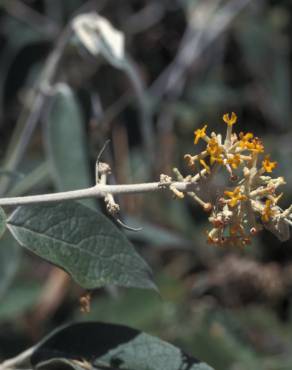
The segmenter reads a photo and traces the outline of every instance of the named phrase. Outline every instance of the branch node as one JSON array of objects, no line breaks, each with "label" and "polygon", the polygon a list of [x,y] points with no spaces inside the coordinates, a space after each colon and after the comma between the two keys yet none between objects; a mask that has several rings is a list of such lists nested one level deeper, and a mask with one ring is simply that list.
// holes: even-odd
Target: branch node
[{"label": "branch node", "polygon": [[106,206],[107,211],[110,215],[115,216],[119,213],[120,209],[120,207],[115,201],[112,195],[110,194],[106,194],[105,198],[104,198]]},{"label": "branch node", "polygon": [[184,196],[183,192],[179,191],[175,186],[172,181],[172,179],[170,176],[163,174],[161,174],[160,177],[159,188],[165,189],[169,188],[176,198],[182,199]]},{"label": "branch node", "polygon": [[172,183],[172,178],[170,176],[163,174],[160,175],[159,187],[163,189],[169,188]]}]

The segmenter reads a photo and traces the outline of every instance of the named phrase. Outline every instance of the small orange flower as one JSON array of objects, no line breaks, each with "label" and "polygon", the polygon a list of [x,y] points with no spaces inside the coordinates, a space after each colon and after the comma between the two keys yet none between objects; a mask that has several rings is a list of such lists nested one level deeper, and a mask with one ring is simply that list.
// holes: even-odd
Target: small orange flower
[{"label": "small orange flower", "polygon": [[228,202],[231,207],[235,207],[238,203],[238,202],[247,200],[247,197],[243,194],[240,192],[240,188],[238,187],[237,187],[233,190],[235,191],[225,191],[224,194],[230,198],[229,202]]},{"label": "small orange flower", "polygon": [[233,112],[232,111],[231,115],[228,113],[224,114],[223,117],[223,121],[229,126],[233,126],[237,121],[237,115]]},{"label": "small orange flower", "polygon": [[210,163],[212,164],[215,162],[222,163],[222,160],[221,155],[223,151],[221,147],[219,145],[217,139],[213,137],[213,138],[210,139],[207,146],[207,151],[210,156]]},{"label": "small orange flower", "polygon": [[228,164],[230,164],[231,165],[233,169],[237,169],[239,165],[240,165],[242,161],[240,155],[238,154],[234,154],[232,158],[230,158],[227,160]]},{"label": "small orange flower", "polygon": [[263,210],[261,218],[264,223],[265,223],[269,222],[270,218],[274,215],[274,212],[271,207],[273,204],[272,200],[268,199],[267,199],[265,203],[265,206]]},{"label": "small orange flower", "polygon": [[263,168],[266,172],[271,173],[273,169],[277,166],[277,162],[274,162],[270,161],[270,157],[271,156],[267,155],[262,162],[262,166]]},{"label": "small orange flower", "polygon": [[208,173],[212,172],[210,170],[210,168],[205,161],[206,160],[200,159],[199,161],[202,166],[206,169],[207,173]]},{"label": "small orange flower", "polygon": [[207,126],[206,124],[203,128],[199,129],[197,129],[194,133],[195,137],[194,138],[194,144],[197,144],[200,138],[202,138],[206,137],[206,132]]},{"label": "small orange flower", "polygon": [[251,150],[252,152],[259,153],[263,153],[264,151],[264,147],[260,139],[256,137],[248,144],[250,145],[247,145],[247,149]]},{"label": "small orange flower", "polygon": [[252,140],[254,135],[252,133],[248,133],[244,134],[241,132],[239,135],[240,140],[239,143],[240,148],[244,149],[248,149],[248,147],[249,147],[251,143],[250,142],[251,138]]}]

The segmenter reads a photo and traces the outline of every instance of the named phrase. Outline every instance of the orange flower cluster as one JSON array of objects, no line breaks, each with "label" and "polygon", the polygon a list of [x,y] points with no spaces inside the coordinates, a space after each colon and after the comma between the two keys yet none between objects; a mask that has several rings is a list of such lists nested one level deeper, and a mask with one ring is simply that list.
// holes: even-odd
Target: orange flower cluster
[{"label": "orange flower cluster", "polygon": [[289,227],[292,223],[290,216],[291,207],[284,211],[277,204],[282,194],[277,195],[276,191],[279,186],[285,183],[283,177],[273,178],[269,174],[277,167],[277,162],[270,160],[270,155],[265,155],[261,161],[260,157],[265,151],[262,141],[249,132],[237,134],[232,132],[233,127],[237,120],[236,113],[223,114],[223,120],[227,125],[227,131],[224,141],[221,135],[213,132],[207,135],[207,124],[194,132],[194,144],[198,144],[201,139],[206,143],[205,149],[196,155],[186,154],[184,158],[192,171],[197,169],[198,173],[188,176],[199,188],[202,177],[205,182],[214,182],[214,176],[220,168],[224,169],[228,175],[229,186],[222,190],[216,200],[210,199],[202,200],[193,191],[191,196],[212,213],[209,218],[213,228],[208,232],[208,242],[218,245],[235,245],[244,246],[250,243],[251,237],[264,227],[270,230],[282,240],[289,238]]}]

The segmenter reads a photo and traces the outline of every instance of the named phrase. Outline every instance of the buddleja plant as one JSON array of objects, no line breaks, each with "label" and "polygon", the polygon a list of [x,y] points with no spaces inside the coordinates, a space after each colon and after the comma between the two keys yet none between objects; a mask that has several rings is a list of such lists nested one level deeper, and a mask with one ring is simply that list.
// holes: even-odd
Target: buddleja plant
[{"label": "buddleja plant", "polygon": [[[203,140],[207,146],[197,154],[186,154],[185,159],[191,173],[184,177],[178,169],[174,168],[174,177],[162,174],[158,182],[124,185],[109,185],[108,180],[111,170],[109,164],[101,162],[99,158],[96,164],[96,184],[91,187],[77,190],[30,196],[1,198],[0,203],[2,207],[18,207],[7,217],[1,208],[1,233],[7,229],[20,245],[47,261],[65,270],[83,288],[90,290],[109,285],[158,290],[153,280],[151,269],[125,236],[106,216],[74,200],[103,198],[108,212],[119,221],[119,207],[114,198],[116,194],[142,193],[155,191],[170,192],[178,199],[188,196],[203,207],[209,218],[211,228],[207,233],[206,240],[217,246],[237,246],[244,247],[251,242],[251,238],[265,227],[283,240],[289,238],[292,206],[283,211],[278,204],[281,196],[276,189],[285,182],[282,177],[273,178],[269,175],[277,165],[264,152],[264,144],[251,133],[231,133],[237,118],[234,113],[222,116],[227,128],[225,138],[214,132],[207,134],[207,124],[194,132],[194,145]],[[212,368],[173,346],[149,335],[125,326],[91,322],[73,324],[57,330],[39,344],[16,357],[1,364],[1,370],[28,366],[37,369],[100,369],[207,370]],[[84,47],[94,55],[100,53],[117,67],[133,72],[123,56],[123,38],[105,19],[93,14],[77,17],[66,32],[66,39],[72,33],[82,41]],[[219,186],[215,198],[206,191],[201,197],[201,190],[216,182],[216,176],[220,171],[226,176],[226,185]],[[110,34],[111,43],[107,38]]]}]

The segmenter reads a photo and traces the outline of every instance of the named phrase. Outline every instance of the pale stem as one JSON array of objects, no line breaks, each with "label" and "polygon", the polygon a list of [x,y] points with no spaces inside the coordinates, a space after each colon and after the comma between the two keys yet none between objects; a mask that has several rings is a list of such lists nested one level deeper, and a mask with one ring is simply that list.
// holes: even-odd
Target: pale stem
[{"label": "pale stem", "polygon": [[[106,194],[130,194],[170,190],[167,188],[165,189],[160,182],[147,183],[118,185],[108,185],[98,184],[92,187],[83,189],[64,192],[18,197],[8,197],[0,198],[0,206],[16,206],[40,203],[45,203],[58,202],[68,200],[75,200],[89,198],[101,198],[106,196]],[[193,181],[189,182],[182,181],[184,182],[173,182],[169,185],[173,185],[178,190],[184,192],[194,189],[195,184]]]},{"label": "pale stem", "polygon": [[224,146],[228,149],[230,148],[231,144],[232,127],[232,126],[233,125],[227,125],[226,137],[225,139]]}]

